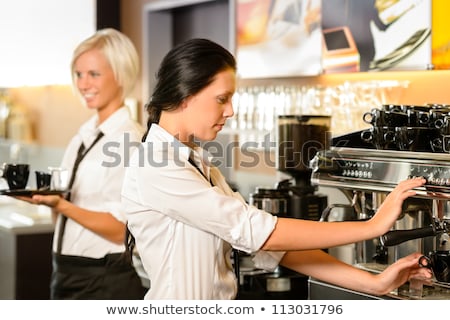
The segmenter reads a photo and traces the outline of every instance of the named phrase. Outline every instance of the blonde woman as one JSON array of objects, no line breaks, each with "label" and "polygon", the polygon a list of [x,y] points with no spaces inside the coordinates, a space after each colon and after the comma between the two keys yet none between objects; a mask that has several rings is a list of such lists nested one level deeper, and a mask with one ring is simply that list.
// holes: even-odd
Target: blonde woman
[{"label": "blonde woman", "polygon": [[53,270],[51,284],[51,299],[141,299],[145,290],[128,256],[124,260],[125,223],[124,208],[120,201],[120,192],[125,170],[125,160],[129,155],[131,143],[140,141],[143,133],[142,127],[131,119],[129,111],[124,104],[125,97],[130,94],[139,74],[139,60],[134,46],[128,37],[115,29],[102,29],[80,43],[74,51],[71,66],[74,89],[86,107],[95,111],[95,115],[81,126],[77,134],[72,138],[64,154],[61,166],[68,169],[73,178],[68,198],[51,195],[35,195],[27,201],[50,206],[55,214],[56,224],[53,247]]}]

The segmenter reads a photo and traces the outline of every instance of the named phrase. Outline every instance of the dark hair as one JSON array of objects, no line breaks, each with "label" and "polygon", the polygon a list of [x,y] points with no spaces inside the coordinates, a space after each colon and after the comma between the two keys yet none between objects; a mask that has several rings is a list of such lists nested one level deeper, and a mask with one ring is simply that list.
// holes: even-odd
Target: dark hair
[{"label": "dark hair", "polygon": [[219,72],[229,69],[236,71],[236,61],[233,55],[226,49],[220,45],[210,40],[195,38],[181,43],[169,51],[163,59],[156,75],[157,82],[150,100],[146,106],[148,114],[147,130],[142,139],[145,140],[152,123],[158,123],[162,111],[174,110],[181,104],[184,99],[197,93],[210,84]]}]

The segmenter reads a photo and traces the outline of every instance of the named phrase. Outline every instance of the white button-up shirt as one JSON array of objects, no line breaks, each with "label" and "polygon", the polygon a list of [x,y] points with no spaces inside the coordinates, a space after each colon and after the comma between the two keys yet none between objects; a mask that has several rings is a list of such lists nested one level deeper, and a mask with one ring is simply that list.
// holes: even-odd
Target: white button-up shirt
[{"label": "white button-up shirt", "polygon": [[[233,299],[237,291],[237,286],[230,259],[231,247],[250,253],[258,251],[272,232],[276,223],[277,217],[247,204],[240,195],[232,191],[217,168],[210,166],[210,158],[205,150],[198,148],[193,150],[182,144],[157,124],[153,124],[146,140],[139,151],[134,153],[129,167],[126,171],[122,193],[130,230],[136,238],[136,245],[141,257],[145,271],[150,277],[151,287],[145,297],[147,299]],[[255,257],[258,267],[276,268],[284,252],[269,252],[259,251]],[[187,161],[190,154],[202,171],[203,175]]]},{"label": "white button-up shirt", "polygon": [[[80,146],[83,142],[87,150],[101,130],[104,135],[85,156],[79,165],[74,183],[71,189],[71,202],[80,207],[88,210],[111,213],[119,221],[126,222],[123,206],[121,202],[121,191],[126,162],[130,159],[130,153],[136,149],[136,144],[141,141],[144,130],[140,125],[131,119],[129,111],[126,107],[121,107],[97,128],[96,124],[99,117],[95,115],[80,127],[79,132],[72,138],[64,154],[61,166],[69,170],[69,177]],[[69,218],[66,223],[62,246],[62,254],[99,258],[109,253],[124,252],[124,245],[114,243],[85,228]],[[53,249],[56,250],[60,216],[58,216],[53,244]]]}]

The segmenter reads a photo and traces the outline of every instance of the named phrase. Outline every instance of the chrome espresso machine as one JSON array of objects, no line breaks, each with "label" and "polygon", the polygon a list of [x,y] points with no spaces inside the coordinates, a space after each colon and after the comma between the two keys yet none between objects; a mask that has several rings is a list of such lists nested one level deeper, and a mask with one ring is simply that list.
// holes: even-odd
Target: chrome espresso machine
[{"label": "chrome espresso machine", "polygon": [[[380,237],[355,244],[354,261],[355,266],[377,274],[398,259],[413,252],[421,252],[426,255],[432,252],[449,252],[450,248],[449,234],[450,212],[450,143],[450,107],[440,105],[411,106],[384,105],[379,109],[375,109],[365,115],[365,121],[371,122],[372,128],[333,138],[330,148],[319,151],[309,164],[312,170],[311,183],[314,185],[339,189],[348,200],[348,204],[334,204],[351,207],[354,212],[353,219],[364,220],[373,216],[388,194],[401,181],[410,177],[421,176],[427,179],[426,185],[416,190],[416,196],[408,198],[404,203],[402,212],[391,231]],[[333,286],[314,279],[310,279],[310,299],[450,299],[450,283],[434,281],[430,284],[411,282],[383,297],[375,297]],[[320,219],[327,220],[326,214]]]}]

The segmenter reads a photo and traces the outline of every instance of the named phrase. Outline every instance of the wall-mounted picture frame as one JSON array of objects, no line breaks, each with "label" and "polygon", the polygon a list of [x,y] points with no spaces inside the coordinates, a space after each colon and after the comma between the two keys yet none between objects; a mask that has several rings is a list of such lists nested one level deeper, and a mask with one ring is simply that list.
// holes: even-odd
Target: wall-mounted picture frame
[{"label": "wall-mounted picture frame", "polygon": [[[354,41],[359,59],[359,66],[351,70],[356,71],[411,70],[423,70],[428,69],[432,66],[431,54],[432,0],[327,0],[322,2],[322,23],[323,37],[327,35],[327,30],[336,30],[336,28],[343,28],[347,29],[346,38]],[[342,72],[342,66],[330,62],[330,57],[325,50],[323,59],[324,73],[333,73]],[[346,72],[351,72],[350,68]]]},{"label": "wall-mounted picture frame", "polygon": [[322,70],[322,43],[321,20],[321,8],[322,0],[236,0],[236,54],[238,65],[238,75],[242,78],[269,78],[311,75],[319,75]]}]

